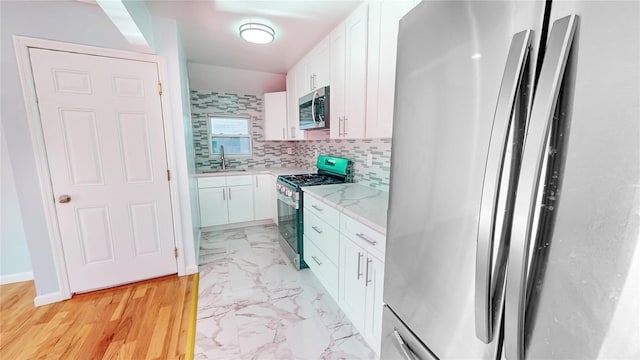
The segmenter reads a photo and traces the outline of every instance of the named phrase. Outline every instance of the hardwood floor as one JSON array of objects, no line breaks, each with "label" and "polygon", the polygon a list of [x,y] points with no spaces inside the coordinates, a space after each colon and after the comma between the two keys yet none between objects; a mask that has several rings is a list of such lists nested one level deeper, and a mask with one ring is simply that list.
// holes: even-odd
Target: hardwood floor
[{"label": "hardwood floor", "polygon": [[33,281],[0,286],[0,359],[184,359],[187,344],[193,345],[193,340],[187,339],[194,331],[189,327],[192,308],[193,292],[197,293],[197,275],[178,277],[174,275],[161,278],[75,296],[69,300],[36,308],[32,305],[35,294]]}]

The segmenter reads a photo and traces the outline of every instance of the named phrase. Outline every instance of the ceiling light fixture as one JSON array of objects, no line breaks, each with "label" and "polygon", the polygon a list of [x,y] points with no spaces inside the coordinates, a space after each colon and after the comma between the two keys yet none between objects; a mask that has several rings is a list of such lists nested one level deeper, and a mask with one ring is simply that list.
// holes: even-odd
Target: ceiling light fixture
[{"label": "ceiling light fixture", "polygon": [[243,39],[249,42],[259,44],[266,44],[272,42],[274,39],[275,33],[274,29],[266,25],[258,23],[245,23],[239,27],[240,35]]}]

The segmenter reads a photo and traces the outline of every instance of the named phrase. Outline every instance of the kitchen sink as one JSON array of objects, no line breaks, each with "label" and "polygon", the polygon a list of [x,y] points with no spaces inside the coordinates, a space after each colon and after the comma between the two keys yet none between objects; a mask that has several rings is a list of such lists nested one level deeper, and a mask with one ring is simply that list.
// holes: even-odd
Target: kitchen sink
[{"label": "kitchen sink", "polygon": [[231,168],[229,169],[216,169],[206,170],[202,172],[205,173],[219,173],[238,172],[244,172],[248,170],[246,169],[239,169]]}]

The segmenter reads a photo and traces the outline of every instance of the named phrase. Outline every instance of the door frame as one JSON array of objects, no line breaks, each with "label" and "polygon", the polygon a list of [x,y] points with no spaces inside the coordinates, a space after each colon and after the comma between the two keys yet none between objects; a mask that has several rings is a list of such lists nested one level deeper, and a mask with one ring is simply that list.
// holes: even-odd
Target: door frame
[{"label": "door frame", "polygon": [[[98,56],[153,63],[157,65],[160,84],[164,84],[160,95],[163,120],[165,148],[168,169],[175,175],[177,167],[174,152],[175,144],[173,138],[174,134],[169,109],[169,93],[166,62],[162,56],[140,53],[34,38],[14,35],[13,38],[22,90],[35,160],[47,227],[59,288],[59,292],[36,297],[34,302],[37,306],[69,299],[72,295],[70,288],[66,263],[54,199],[54,195],[44,138],[30,58],[29,49],[34,48]],[[174,244],[180,256],[176,256],[176,269],[179,275],[186,274],[185,263],[184,240],[182,236],[182,222],[179,209],[178,186],[175,176],[169,182]]]}]

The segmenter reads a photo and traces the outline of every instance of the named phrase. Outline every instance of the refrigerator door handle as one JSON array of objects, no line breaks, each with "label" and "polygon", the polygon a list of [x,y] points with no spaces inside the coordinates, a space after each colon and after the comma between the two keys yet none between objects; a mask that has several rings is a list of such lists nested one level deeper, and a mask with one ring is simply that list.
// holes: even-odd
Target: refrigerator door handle
[{"label": "refrigerator door handle", "polygon": [[[492,263],[496,234],[499,239],[497,244],[501,250],[503,240],[502,232],[495,229],[499,194],[505,159],[511,124],[517,102],[517,97],[522,83],[531,46],[532,30],[526,30],[513,35],[506,63],[494,116],[484,176],[477,237],[476,273],[475,286],[475,320],[476,336],[485,343],[490,343],[493,339],[494,328],[497,316],[496,309],[502,301],[504,290],[504,270],[506,266],[506,253],[496,259],[495,272]],[[510,175],[509,180],[514,180]]]},{"label": "refrigerator door handle", "polygon": [[505,355],[508,360],[524,359],[525,350],[524,331],[528,264],[534,217],[537,207],[536,200],[538,195],[541,173],[549,131],[553,120],[558,98],[578,19],[575,14],[554,21],[551,29],[533,105],[522,157],[522,166],[518,183],[514,214],[513,227],[509,252],[508,274],[506,288],[505,311]]},{"label": "refrigerator door handle", "polygon": [[406,343],[404,341],[396,328],[393,331],[393,335],[394,343],[403,356],[405,360],[419,360],[413,353]]}]

